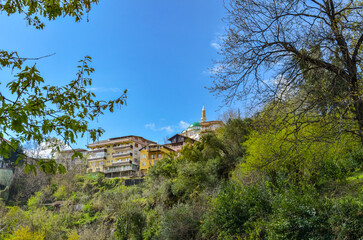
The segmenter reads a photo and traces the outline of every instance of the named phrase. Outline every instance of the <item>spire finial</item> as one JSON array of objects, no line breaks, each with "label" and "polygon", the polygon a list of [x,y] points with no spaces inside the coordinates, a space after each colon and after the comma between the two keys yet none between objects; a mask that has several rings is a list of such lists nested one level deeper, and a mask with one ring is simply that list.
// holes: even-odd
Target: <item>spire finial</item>
[{"label": "spire finial", "polygon": [[202,115],[201,121],[203,122],[206,122],[207,118],[206,120],[205,106],[203,104]]}]

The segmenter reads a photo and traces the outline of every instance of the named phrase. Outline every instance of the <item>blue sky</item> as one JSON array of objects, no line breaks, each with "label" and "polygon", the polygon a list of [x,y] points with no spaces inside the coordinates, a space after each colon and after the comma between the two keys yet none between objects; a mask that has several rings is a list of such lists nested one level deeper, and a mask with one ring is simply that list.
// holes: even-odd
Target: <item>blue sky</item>
[{"label": "blue sky", "polygon": [[[225,13],[222,0],[186,0],[182,1],[172,0],[102,0],[89,12],[89,23],[85,19],[79,23],[70,18],[61,18],[51,22],[46,22],[45,30],[38,30],[27,25],[21,16],[12,16],[0,15],[0,23],[3,37],[0,38],[0,48],[8,51],[17,50],[22,57],[37,57],[55,53],[56,55],[39,61],[37,65],[48,84],[64,84],[75,77],[77,61],[89,54],[93,59],[91,66],[95,68],[92,90],[102,99],[110,99],[118,97],[124,89],[128,89],[127,105],[111,114],[107,112],[91,125],[99,126],[107,130],[100,140],[125,135],[137,135],[162,143],[166,137],[182,131],[186,124],[200,120],[202,106],[205,105],[208,120],[215,120],[221,112],[216,112],[222,101],[209,93],[205,86],[212,84],[208,68],[213,67],[213,59],[217,59],[218,38],[224,31],[222,19]],[[88,141],[86,137],[71,147],[84,147]],[[12,78],[8,71],[0,71],[0,78]]]}]

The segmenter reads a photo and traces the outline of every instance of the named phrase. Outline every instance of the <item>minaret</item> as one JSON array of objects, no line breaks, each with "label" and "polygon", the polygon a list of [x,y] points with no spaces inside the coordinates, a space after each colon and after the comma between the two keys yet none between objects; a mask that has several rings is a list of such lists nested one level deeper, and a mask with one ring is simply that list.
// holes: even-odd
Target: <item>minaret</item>
[{"label": "minaret", "polygon": [[203,122],[206,122],[207,119],[206,118],[205,108],[203,104],[202,115],[201,121]]}]

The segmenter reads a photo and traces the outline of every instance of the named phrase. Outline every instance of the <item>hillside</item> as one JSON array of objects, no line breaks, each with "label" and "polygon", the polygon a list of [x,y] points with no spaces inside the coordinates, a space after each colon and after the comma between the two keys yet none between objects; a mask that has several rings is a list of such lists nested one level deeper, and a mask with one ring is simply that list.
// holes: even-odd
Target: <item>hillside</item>
[{"label": "hillside", "polygon": [[[342,136],[331,143],[321,142],[314,142],[314,146],[302,144],[295,147],[294,151],[285,151],[296,144],[286,140],[284,133],[278,134],[275,129],[259,127],[257,119],[233,119],[217,132],[212,132],[202,137],[201,141],[184,147],[180,155],[172,154],[165,158],[150,169],[145,182],[137,186],[125,187],[121,178],[108,179],[101,175],[84,174],[85,169],[73,169],[64,174],[52,176],[44,174],[36,176],[24,176],[31,179],[32,189],[38,189],[33,196],[21,191],[30,191],[31,187],[19,179],[14,182],[27,188],[20,188],[15,186],[8,202],[1,205],[0,210],[3,217],[0,219],[1,239],[359,239],[363,237],[363,170],[363,152],[358,141],[348,135]],[[310,136],[314,131],[305,131],[299,138]]]}]

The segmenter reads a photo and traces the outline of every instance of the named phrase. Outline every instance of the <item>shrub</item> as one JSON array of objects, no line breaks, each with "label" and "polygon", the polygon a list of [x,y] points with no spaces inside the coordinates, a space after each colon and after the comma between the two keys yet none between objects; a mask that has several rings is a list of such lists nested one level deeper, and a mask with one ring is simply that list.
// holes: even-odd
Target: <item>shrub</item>
[{"label": "shrub", "polygon": [[[216,199],[212,200],[212,205],[210,211],[204,216],[203,223],[201,230],[204,238],[216,238],[220,239],[231,238],[244,235],[247,237],[247,233],[252,231],[255,227],[257,222],[266,217],[271,211],[270,195],[268,189],[263,184],[257,185],[242,186],[232,183],[228,184],[222,188]],[[262,230],[260,234],[264,234]]]},{"label": "shrub", "polygon": [[142,206],[138,202],[134,201],[129,201],[124,203],[120,210],[116,224],[116,231],[115,235],[121,240],[127,240],[131,239],[138,240],[143,240],[143,232],[146,224],[146,220]]},{"label": "shrub", "polygon": [[9,240],[43,240],[44,238],[44,233],[40,232],[31,232],[27,226],[24,228],[25,227],[20,227],[20,229],[16,230],[9,238]]},{"label": "shrub", "polygon": [[202,216],[202,211],[201,207],[196,205],[182,204],[177,204],[170,210],[165,213],[165,217],[164,221],[162,225],[162,235],[161,239],[179,240],[183,240],[196,239],[200,225],[200,221]]},{"label": "shrub", "polygon": [[363,197],[361,192],[360,198],[354,198],[350,196],[345,197],[336,201],[333,206],[330,212],[330,216],[329,221],[331,225],[332,230],[334,234],[337,239],[347,239],[345,240],[361,239],[363,236],[363,203],[362,201]]},{"label": "shrub", "polygon": [[317,193],[312,190],[307,190],[303,192],[299,189],[292,188],[275,196],[273,202],[273,212],[270,217],[270,221],[268,224],[267,234],[269,239],[332,239],[333,235],[329,223],[329,214],[331,203],[327,199],[320,197]]}]

